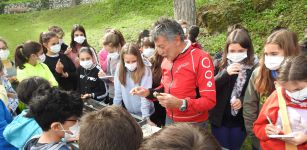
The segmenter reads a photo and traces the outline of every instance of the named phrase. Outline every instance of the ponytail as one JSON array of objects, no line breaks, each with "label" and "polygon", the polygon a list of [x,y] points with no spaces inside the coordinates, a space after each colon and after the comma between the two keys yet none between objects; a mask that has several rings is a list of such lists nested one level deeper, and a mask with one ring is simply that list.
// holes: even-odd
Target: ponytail
[{"label": "ponytail", "polygon": [[103,38],[103,45],[107,45],[111,44],[112,47],[123,47],[125,45],[125,41],[124,37],[120,31],[115,29],[108,29],[106,32],[105,36]]},{"label": "ponytail", "polygon": [[15,51],[15,59],[16,67],[18,67],[20,69],[25,69],[24,64],[28,62],[30,57],[32,54],[36,54],[40,51],[42,47],[40,43],[32,41],[28,41],[22,45],[17,46],[16,50]]}]

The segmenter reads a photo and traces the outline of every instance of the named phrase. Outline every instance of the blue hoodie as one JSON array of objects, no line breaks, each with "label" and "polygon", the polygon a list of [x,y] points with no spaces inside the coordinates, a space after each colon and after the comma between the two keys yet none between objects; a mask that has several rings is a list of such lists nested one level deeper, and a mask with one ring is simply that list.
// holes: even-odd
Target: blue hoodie
[{"label": "blue hoodie", "polygon": [[13,119],[10,112],[7,109],[5,105],[2,101],[1,99],[0,102],[0,149],[11,150],[16,150],[18,149],[8,143],[3,136],[3,134],[2,134],[4,129],[12,120]]},{"label": "blue hoodie", "polygon": [[3,133],[3,135],[8,142],[16,147],[22,150],[27,141],[31,139],[34,136],[42,134],[43,131],[42,130],[34,119],[25,117],[26,114],[28,110],[25,110],[15,118],[14,119],[5,129]]}]

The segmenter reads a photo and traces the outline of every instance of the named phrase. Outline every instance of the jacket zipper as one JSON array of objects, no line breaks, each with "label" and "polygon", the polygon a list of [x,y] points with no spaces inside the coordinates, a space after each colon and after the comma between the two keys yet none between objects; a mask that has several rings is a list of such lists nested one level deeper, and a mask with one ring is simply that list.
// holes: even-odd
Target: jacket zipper
[{"label": "jacket zipper", "polygon": [[[179,54],[174,60],[172,64],[171,71],[170,69],[171,73],[171,82],[169,86],[169,90],[168,93],[171,94],[170,92],[172,92],[170,90],[173,83],[173,67],[176,60],[181,54]],[[174,116],[173,113],[173,109],[171,109],[172,117],[173,122],[174,121],[173,116]]]}]

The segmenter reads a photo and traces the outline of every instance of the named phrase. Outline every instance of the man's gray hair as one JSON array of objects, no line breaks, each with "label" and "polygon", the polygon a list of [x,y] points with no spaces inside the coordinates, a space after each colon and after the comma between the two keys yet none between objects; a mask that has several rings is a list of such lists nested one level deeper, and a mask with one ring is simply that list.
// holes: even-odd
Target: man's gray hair
[{"label": "man's gray hair", "polygon": [[158,36],[162,36],[168,39],[168,40],[172,40],[177,36],[179,35],[182,42],[185,38],[184,32],[180,24],[176,21],[171,19],[165,18],[161,18],[155,23],[153,28],[151,32],[151,36],[153,41],[156,41]]}]

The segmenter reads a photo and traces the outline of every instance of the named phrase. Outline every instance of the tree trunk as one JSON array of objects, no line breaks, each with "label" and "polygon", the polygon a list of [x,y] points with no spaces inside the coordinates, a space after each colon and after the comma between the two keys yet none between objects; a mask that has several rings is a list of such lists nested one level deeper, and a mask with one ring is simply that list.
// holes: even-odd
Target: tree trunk
[{"label": "tree trunk", "polygon": [[71,6],[76,6],[77,4],[77,0],[72,0],[71,2]]},{"label": "tree trunk", "polygon": [[196,23],[196,9],[195,0],[174,0],[174,15],[176,20],[184,20],[188,22],[189,26],[191,25],[195,25]]}]

